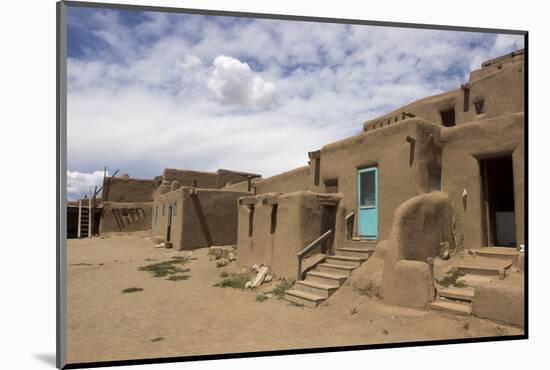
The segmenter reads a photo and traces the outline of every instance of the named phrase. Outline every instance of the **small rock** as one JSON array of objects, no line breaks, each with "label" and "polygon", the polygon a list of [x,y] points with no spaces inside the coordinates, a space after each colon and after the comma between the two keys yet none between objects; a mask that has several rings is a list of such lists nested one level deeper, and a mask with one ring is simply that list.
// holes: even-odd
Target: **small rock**
[{"label": "small rock", "polygon": [[442,253],[441,253],[439,257],[444,260],[446,260],[450,259],[451,255],[450,257],[450,252],[447,250],[446,250]]},{"label": "small rock", "polygon": [[256,271],[257,273],[259,270],[259,269],[258,265],[254,264],[253,266],[252,264],[252,270]]},{"label": "small rock", "polygon": [[252,288],[252,281],[248,281],[245,285],[245,289],[249,289]]},{"label": "small rock", "polygon": [[273,275],[269,274],[265,276],[264,281],[266,283],[268,283],[272,281],[273,277]]},{"label": "small rock", "polygon": [[271,293],[267,293],[263,295],[265,295],[265,297],[269,298],[273,298],[271,297],[275,296]]},{"label": "small rock", "polygon": [[217,260],[216,265],[218,267],[222,267],[227,265],[228,263],[229,265],[229,260],[225,258],[220,258],[222,259]]},{"label": "small rock", "polygon": [[227,254],[227,258],[231,261],[237,260],[236,259],[236,258],[234,254],[235,253],[230,252]]},{"label": "small rock", "polygon": [[165,247],[165,243],[160,243],[154,246],[156,248],[163,248]]}]

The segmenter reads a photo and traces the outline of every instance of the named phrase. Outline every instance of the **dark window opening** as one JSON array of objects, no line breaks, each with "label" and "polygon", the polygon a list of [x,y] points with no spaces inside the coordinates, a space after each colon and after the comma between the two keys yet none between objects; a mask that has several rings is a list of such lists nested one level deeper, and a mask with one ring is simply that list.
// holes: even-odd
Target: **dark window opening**
[{"label": "dark window opening", "polygon": [[476,114],[481,114],[485,113],[485,111],[484,100],[482,99],[480,100],[479,100],[474,103],[475,107]]},{"label": "dark window opening", "polygon": [[253,227],[254,215],[255,207],[253,206],[249,206],[249,220],[248,235],[250,238],[253,234]]},{"label": "dark window opening", "polygon": [[445,127],[450,127],[455,126],[455,111],[453,107],[452,109],[443,111],[440,112],[442,123]]},{"label": "dark window opening", "polygon": [[469,110],[470,91],[470,89],[468,88],[464,88],[463,90],[464,92],[463,112],[468,112]]},{"label": "dark window opening", "polygon": [[338,178],[334,178],[332,179],[328,179],[324,181],[325,189],[326,192],[329,193],[337,193],[338,191]]},{"label": "dark window opening", "polygon": [[279,205],[275,204],[272,206],[271,219],[271,229],[270,231],[272,235],[276,230],[277,220],[277,216],[278,206]]},{"label": "dark window opening", "polygon": [[322,213],[322,222],[321,229],[322,227],[321,233],[323,234],[329,230],[332,230],[332,234],[321,244],[321,253],[330,253],[334,238],[336,219],[336,210],[337,210],[336,206],[330,206],[326,205],[328,206],[323,206]]}]

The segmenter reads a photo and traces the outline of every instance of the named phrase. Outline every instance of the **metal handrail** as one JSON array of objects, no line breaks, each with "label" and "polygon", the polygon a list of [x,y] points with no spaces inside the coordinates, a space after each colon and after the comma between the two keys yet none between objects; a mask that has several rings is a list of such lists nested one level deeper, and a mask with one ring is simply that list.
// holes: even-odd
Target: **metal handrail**
[{"label": "metal handrail", "polygon": [[297,259],[298,263],[297,270],[297,280],[301,280],[302,270],[302,259],[303,255],[307,253],[317,246],[332,234],[332,230],[329,230],[312,242],[307,246],[301,250],[297,253]]},{"label": "metal handrail", "polygon": [[346,222],[352,217],[355,215],[354,211],[352,211],[352,212],[345,216],[345,220]]}]

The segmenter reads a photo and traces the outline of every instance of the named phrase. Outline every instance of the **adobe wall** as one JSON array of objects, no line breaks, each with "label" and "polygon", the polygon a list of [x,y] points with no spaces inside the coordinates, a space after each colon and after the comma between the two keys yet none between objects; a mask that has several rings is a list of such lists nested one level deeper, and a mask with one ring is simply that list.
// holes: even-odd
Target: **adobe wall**
[{"label": "adobe wall", "polygon": [[[237,260],[240,266],[247,267],[256,264],[267,264],[276,276],[292,279],[296,279],[297,261],[296,254],[302,249],[321,235],[322,225],[322,206],[316,194],[308,191],[300,191],[286,194],[277,194],[273,193],[256,196],[246,197],[239,201],[238,212],[238,249]],[[276,226],[273,232],[271,226],[272,212],[275,203],[277,207]],[[253,213],[252,234],[249,237],[249,220],[252,204],[254,209]]]},{"label": "adobe wall", "polygon": [[[230,190],[237,191],[248,192],[248,180],[246,181],[244,181],[236,183],[230,183],[225,185],[222,189],[223,190]],[[251,192],[252,190],[252,182],[251,184]]]},{"label": "adobe wall", "polygon": [[[250,194],[245,192],[219,190],[215,189],[195,189],[187,187],[183,187],[160,196],[155,205],[159,210],[158,222],[154,227],[156,237],[165,240],[167,235],[167,227],[169,206],[172,206],[171,242],[176,250],[190,250],[209,246],[197,212],[197,205],[193,199],[193,193],[195,193],[214,245],[237,244],[237,201],[240,197]],[[164,205],[164,214],[161,212]]]},{"label": "adobe wall", "polygon": [[434,299],[427,259],[432,258],[440,254],[440,242],[448,242],[451,248],[455,248],[453,232],[453,213],[448,195],[442,192],[433,192],[414,197],[399,206],[394,215],[390,234],[387,243],[382,280],[383,300],[389,303],[412,307],[424,307]]},{"label": "adobe wall", "polygon": [[152,202],[138,202],[134,203],[116,202],[103,202],[103,206],[99,228],[100,234],[108,232],[122,232],[143,231],[151,229],[152,206]]},{"label": "adobe wall", "polygon": [[227,184],[232,183],[232,184],[236,183],[240,183],[244,181],[247,185],[248,176],[252,179],[261,177],[260,175],[256,174],[240,172],[233,171],[222,169],[217,170],[217,188],[224,188]]},{"label": "adobe wall", "polygon": [[102,197],[105,201],[116,202],[149,202],[153,200],[153,180],[145,179],[140,179],[125,177],[105,177],[103,186]]},{"label": "adobe wall", "polygon": [[[441,127],[425,121],[415,118],[404,121],[400,125],[389,126],[370,132],[364,132],[358,135],[324,146],[321,150],[320,163],[321,183],[330,182],[337,178],[339,192],[343,193],[343,206],[345,214],[349,214],[353,210],[357,216],[358,200],[357,196],[358,190],[357,170],[365,167],[378,166],[378,240],[386,239],[389,233],[394,212],[404,201],[419,194],[425,193],[430,190],[429,169],[439,169],[440,165],[439,131]],[[337,231],[337,236],[344,233],[343,220],[339,221]],[[408,136],[414,140],[414,146],[406,140]],[[355,217],[354,229],[357,234],[357,217]]]},{"label": "adobe wall", "polygon": [[[517,113],[498,118],[470,123],[450,128],[441,128],[441,140],[443,145],[442,160],[442,190],[449,194],[464,235],[464,246],[470,248],[478,248],[484,246],[482,211],[482,184],[479,160],[508,155],[512,155],[513,164],[516,230],[517,244],[524,244],[524,113]],[[462,199],[463,188],[467,191],[466,203]]]},{"label": "adobe wall", "polygon": [[189,170],[184,170],[165,168],[162,174],[163,180],[167,180],[170,182],[177,180],[181,186],[194,186],[196,180],[196,186],[202,188],[217,188],[217,174],[215,173],[197,171]]},{"label": "adobe wall", "polygon": [[253,182],[256,189],[256,194],[263,194],[272,192],[279,193],[283,193],[310,190],[314,190],[313,178],[311,175],[310,166],[304,166],[264,179]]}]

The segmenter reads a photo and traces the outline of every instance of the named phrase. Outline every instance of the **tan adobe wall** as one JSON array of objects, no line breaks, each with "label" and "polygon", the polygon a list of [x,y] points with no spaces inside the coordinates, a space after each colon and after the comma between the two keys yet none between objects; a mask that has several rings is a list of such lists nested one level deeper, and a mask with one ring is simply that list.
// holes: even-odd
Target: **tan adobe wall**
[{"label": "tan adobe wall", "polygon": [[263,194],[273,192],[290,192],[310,190],[314,190],[313,178],[310,170],[310,166],[304,166],[264,179],[255,182],[256,194]]},{"label": "tan adobe wall", "polygon": [[217,188],[217,174],[215,173],[186,170],[173,169],[165,168],[162,175],[163,180],[167,180],[171,182],[175,180],[179,181],[181,186],[194,186],[196,180],[196,186],[202,188]]},{"label": "tan adobe wall", "polygon": [[[443,128],[441,132],[441,138],[443,146],[442,161],[442,191],[448,193],[453,204],[464,235],[464,246],[470,248],[478,248],[484,245],[482,211],[482,186],[479,160],[507,155],[511,155],[513,162],[513,172],[515,207],[516,239],[518,244],[524,244],[524,128],[525,124],[523,112],[493,119],[466,124],[451,128]],[[465,188],[467,192],[466,204],[464,206],[462,194]]]},{"label": "tan adobe wall", "polygon": [[139,179],[124,177],[106,177],[103,186],[102,197],[105,201],[118,202],[148,202],[153,200],[152,193],[153,195],[153,180],[145,179]]},{"label": "tan adobe wall", "polygon": [[120,232],[143,231],[151,229],[152,205],[152,202],[132,203],[108,202],[104,202],[99,227],[100,234],[108,232]]},{"label": "tan adobe wall", "polygon": [[[153,231],[155,237],[166,240],[167,234],[167,227],[169,206],[172,206],[171,242],[176,250],[189,250],[209,246],[197,210],[197,203],[200,204],[200,211],[204,217],[207,229],[212,239],[213,245],[237,244],[237,200],[241,197],[250,193],[212,189],[195,189],[187,187],[183,187],[160,196],[155,202],[153,212],[158,212],[158,218],[153,220]],[[193,198],[195,193],[198,199],[198,203]],[[162,210],[164,205],[164,215]]]},{"label": "tan adobe wall", "polygon": [[[430,172],[440,171],[440,149],[438,145],[440,126],[416,118],[407,120],[398,125],[390,126],[377,130],[360,134],[325,146],[321,150],[321,183],[338,180],[338,191],[343,194],[343,207],[346,215],[353,211],[357,215],[358,200],[357,196],[358,190],[357,173],[358,169],[374,166],[378,166],[378,240],[386,239],[389,233],[394,212],[403,202],[416,195],[428,192],[430,188]],[[339,220],[337,230],[337,237],[344,234],[343,220]],[[407,141],[407,137],[414,139],[414,145]],[[357,222],[355,221],[354,230],[357,234]]]},{"label": "tan adobe wall", "polygon": [[[240,199],[238,209],[238,245],[237,260],[240,266],[247,267],[257,264],[266,264],[279,277],[296,279],[297,259],[295,254],[321,235],[322,227],[322,213],[323,207],[315,193],[302,191],[279,195],[272,193]],[[274,230],[272,230],[272,215],[275,205],[270,203],[276,201],[276,222]],[[251,237],[249,228],[251,211],[253,213]],[[271,198],[277,200],[267,201]],[[253,203],[253,211],[250,203]]]}]

